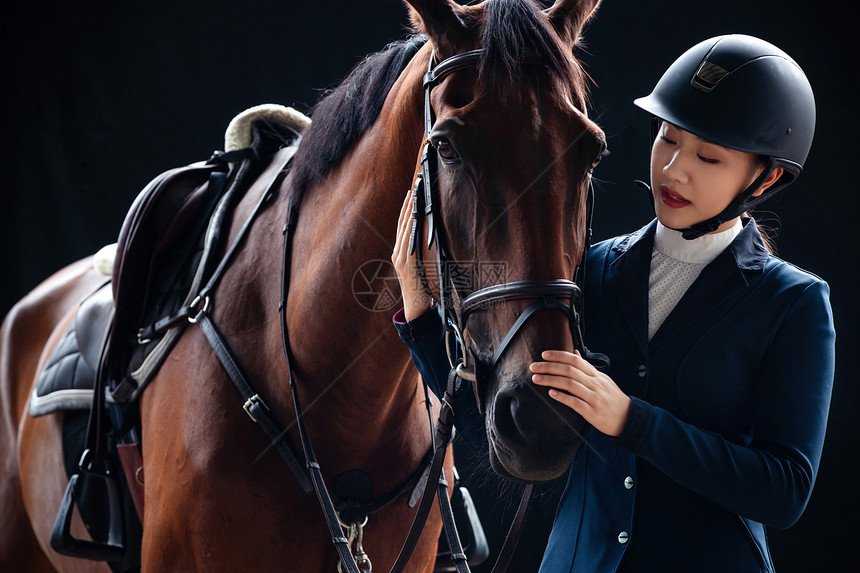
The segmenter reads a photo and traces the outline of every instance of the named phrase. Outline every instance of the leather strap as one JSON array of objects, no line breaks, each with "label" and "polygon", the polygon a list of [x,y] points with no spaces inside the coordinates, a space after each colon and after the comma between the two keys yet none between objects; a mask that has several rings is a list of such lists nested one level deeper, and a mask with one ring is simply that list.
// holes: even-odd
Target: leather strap
[{"label": "leather strap", "polygon": [[490,372],[494,369],[498,361],[508,346],[529,318],[538,311],[545,310],[553,310],[557,309],[565,311],[572,320],[574,320],[575,312],[569,307],[558,301],[557,297],[551,296],[544,296],[535,301],[521,313],[495,351],[489,366]]},{"label": "leather strap", "polygon": [[504,300],[508,300],[551,296],[565,298],[580,297],[581,292],[577,284],[571,281],[563,279],[548,281],[520,281],[505,283],[484,288],[474,292],[465,298],[460,305],[460,320],[465,324],[469,316],[473,311],[489,307],[492,303]]},{"label": "leather strap", "polygon": [[[449,374],[447,387],[438,416],[434,438],[434,452],[433,461],[427,483],[438,483],[438,494],[447,498],[447,483],[444,479],[443,469],[447,448],[451,441],[454,421],[454,411],[462,386],[462,382],[456,374],[456,370],[452,369]],[[401,573],[413,551],[428,516],[433,503],[434,493],[432,489],[426,488],[404,544],[392,568],[390,573]],[[443,524],[447,518],[443,509]],[[453,514],[450,518],[453,524]]]},{"label": "leather strap", "polygon": [[139,341],[153,338],[161,334],[194,316],[198,311],[197,305],[201,304],[217,285],[243,243],[249,231],[257,217],[270,203],[287,173],[288,165],[293,157],[291,153],[284,162],[246,220],[206,284],[200,291],[196,299],[187,306],[180,308],[176,313],[142,329],[138,335]]},{"label": "leather strap", "polygon": [[527,484],[524,489],[518,508],[502,547],[492,570],[492,573],[502,573],[506,571],[515,550],[523,527],[534,488],[534,484]]},{"label": "leather strap", "polygon": [[243,369],[235,359],[222,335],[212,321],[206,309],[201,309],[194,318],[227,373],[245,400],[243,408],[250,418],[259,425],[290,468],[305,493],[310,493],[311,487],[307,474],[302,466],[298,461],[289,442],[289,437],[286,431],[279,423],[258,393],[252,388]]},{"label": "leather strap", "polygon": [[[332,496],[335,507],[343,522],[350,523],[373,514],[382,509],[407,492],[411,493],[410,500],[425,489],[432,461],[433,452],[431,447],[420,464],[412,474],[399,488],[368,502],[363,503],[340,497],[336,493]],[[417,503],[417,499],[409,506],[413,507]]]},{"label": "leather strap", "polygon": [[443,472],[439,485],[438,499],[443,520],[443,526],[451,553],[451,558],[454,563],[458,573],[469,573],[467,558],[462,546],[457,529],[450,500],[448,496],[447,485],[448,485]]}]

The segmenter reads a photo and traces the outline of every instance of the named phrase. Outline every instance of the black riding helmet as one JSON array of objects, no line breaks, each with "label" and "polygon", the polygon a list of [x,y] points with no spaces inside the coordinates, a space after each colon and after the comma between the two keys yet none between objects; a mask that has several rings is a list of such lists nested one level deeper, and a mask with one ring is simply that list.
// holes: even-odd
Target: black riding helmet
[{"label": "black riding helmet", "polygon": [[[663,120],[718,145],[767,157],[767,162],[762,174],[719,215],[682,230],[684,238],[693,239],[713,231],[721,224],[734,218],[767,199],[792,182],[801,171],[811,146],[815,124],[815,102],[810,84],[800,67],[782,50],[760,39],[744,35],[725,35],[703,41],[682,54],[665,72],[650,95],[635,100],[634,104],[652,114],[655,128]],[[757,198],[752,195],[772,171],[780,167],[784,170],[781,178]]]}]

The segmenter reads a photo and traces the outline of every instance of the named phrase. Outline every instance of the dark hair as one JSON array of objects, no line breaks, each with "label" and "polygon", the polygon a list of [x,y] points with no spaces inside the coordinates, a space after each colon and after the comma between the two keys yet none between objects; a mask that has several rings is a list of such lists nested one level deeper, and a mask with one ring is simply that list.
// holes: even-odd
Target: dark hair
[{"label": "dark hair", "polygon": [[[770,254],[776,254],[776,244],[775,239],[778,229],[765,224],[764,220],[755,219],[757,228],[762,238],[765,247]],[[753,157],[753,168],[764,168],[767,164],[770,156],[758,154]],[[752,216],[755,210],[753,209],[745,213],[744,216]]]}]

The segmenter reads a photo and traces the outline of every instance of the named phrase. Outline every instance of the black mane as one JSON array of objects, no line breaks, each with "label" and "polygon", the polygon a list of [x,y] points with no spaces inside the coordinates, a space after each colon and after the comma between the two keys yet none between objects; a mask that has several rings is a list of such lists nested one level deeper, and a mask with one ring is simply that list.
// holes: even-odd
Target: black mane
[{"label": "black mane", "polygon": [[338,87],[326,93],[314,107],[311,113],[313,121],[304,133],[301,144],[295,155],[293,177],[293,190],[300,195],[310,186],[322,180],[329,170],[336,166],[376,120],[391,88],[410,60],[427,41],[426,36],[414,35],[406,39],[389,44],[381,51],[367,56]]},{"label": "black mane", "polygon": [[[338,87],[327,92],[313,108],[310,116],[315,119],[305,132],[294,161],[293,190],[300,195],[310,186],[322,180],[329,170],[335,167],[377,119],[390,89],[410,60],[427,41],[427,36],[418,34],[390,44],[381,51],[367,56]],[[520,93],[518,87],[535,76],[535,70],[544,70],[556,86],[550,92],[554,97],[563,98],[573,87],[572,102],[585,109],[585,88],[584,75],[567,48],[560,40],[536,0],[493,0],[485,3],[480,45],[485,51],[478,68],[481,76],[500,98]],[[533,64],[536,58],[541,65]]]},{"label": "black mane", "polygon": [[562,97],[573,87],[574,93],[570,94],[573,103],[585,109],[586,86],[583,73],[568,49],[560,39],[536,0],[493,0],[485,4],[481,43],[484,54],[479,66],[480,74],[497,95],[503,98],[520,92],[516,88],[535,75],[536,65],[532,64],[536,57],[555,83],[555,96]]}]

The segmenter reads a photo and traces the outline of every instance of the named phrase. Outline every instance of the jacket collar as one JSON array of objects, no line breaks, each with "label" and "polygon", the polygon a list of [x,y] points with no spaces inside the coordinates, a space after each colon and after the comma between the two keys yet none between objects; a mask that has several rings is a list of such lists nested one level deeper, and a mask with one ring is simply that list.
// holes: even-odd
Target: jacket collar
[{"label": "jacket collar", "polygon": [[745,271],[762,272],[769,256],[768,251],[754,219],[745,217],[742,220],[744,227],[740,233],[730,245],[727,250],[734,258],[739,269]]},{"label": "jacket collar", "polygon": [[[723,254],[730,253],[734,259],[738,268],[744,271],[762,271],[766,263],[769,254],[765,246],[754,219],[744,217],[741,222],[745,226]],[[632,249],[638,245],[647,247],[646,251],[649,257],[654,245],[654,238],[656,231],[657,219],[653,219],[649,224],[635,232],[625,236],[611,250],[622,254]]]},{"label": "jacket collar", "polygon": [[[742,230],[726,250],[704,268],[701,274],[678,303],[650,342],[653,347],[690,322],[696,319],[740,289],[745,288],[749,284],[747,274],[761,273],[767,261],[768,252],[753,219],[744,217]],[[610,265],[609,274],[612,289],[637,342],[644,355],[649,345],[647,337],[648,323],[648,285],[651,257],[656,229],[656,219],[645,227],[621,239],[612,249],[619,255]]]}]

